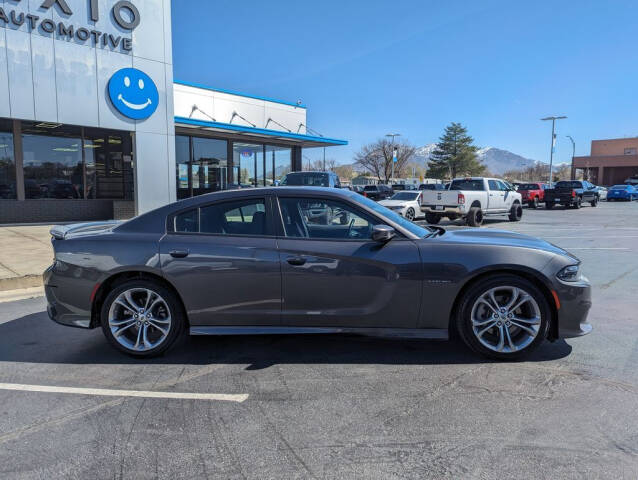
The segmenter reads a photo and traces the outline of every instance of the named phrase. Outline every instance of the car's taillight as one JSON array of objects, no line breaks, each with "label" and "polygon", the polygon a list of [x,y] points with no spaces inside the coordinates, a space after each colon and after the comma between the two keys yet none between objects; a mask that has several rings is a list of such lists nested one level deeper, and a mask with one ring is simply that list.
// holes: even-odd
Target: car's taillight
[{"label": "car's taillight", "polygon": [[459,192],[457,200],[458,204],[464,204],[465,202],[465,198],[463,194]]},{"label": "car's taillight", "polygon": [[572,197],[576,197],[576,193],[575,190],[571,190],[573,191],[570,193],[572,193]]},{"label": "car's taillight", "polygon": [[363,192],[363,196],[367,198],[367,193],[365,192]]}]

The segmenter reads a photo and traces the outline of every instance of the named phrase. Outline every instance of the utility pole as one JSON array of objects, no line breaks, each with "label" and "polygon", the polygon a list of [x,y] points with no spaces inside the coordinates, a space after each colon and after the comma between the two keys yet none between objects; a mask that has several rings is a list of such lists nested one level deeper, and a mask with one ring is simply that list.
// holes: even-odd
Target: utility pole
[{"label": "utility pole", "polygon": [[393,156],[392,160],[391,179],[391,185],[394,181],[394,165],[397,161],[397,151],[395,147],[394,146],[395,137],[400,136],[402,135],[398,133],[389,133],[391,134],[386,134],[386,137],[391,137],[392,139],[391,144]]},{"label": "utility pole", "polygon": [[571,180],[575,180],[574,158],[575,156],[575,143],[574,139],[569,135],[566,135],[567,139],[568,137],[572,144],[572,153],[571,170],[571,174],[570,178]]},{"label": "utility pole", "polygon": [[555,130],[555,121],[568,118],[565,116],[551,116],[540,119],[543,121],[547,121],[552,120],[552,137],[550,155],[550,161],[549,182],[549,187],[552,188],[553,178],[553,156],[555,148],[556,137]]}]

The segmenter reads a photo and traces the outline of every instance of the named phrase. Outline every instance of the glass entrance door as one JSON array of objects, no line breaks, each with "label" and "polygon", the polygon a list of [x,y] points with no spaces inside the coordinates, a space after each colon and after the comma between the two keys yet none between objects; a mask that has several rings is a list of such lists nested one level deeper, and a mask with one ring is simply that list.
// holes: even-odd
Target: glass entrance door
[{"label": "glass entrance door", "polygon": [[259,186],[266,186],[264,156],[264,145],[243,143],[233,143],[233,163],[235,170],[234,182],[242,187]]}]

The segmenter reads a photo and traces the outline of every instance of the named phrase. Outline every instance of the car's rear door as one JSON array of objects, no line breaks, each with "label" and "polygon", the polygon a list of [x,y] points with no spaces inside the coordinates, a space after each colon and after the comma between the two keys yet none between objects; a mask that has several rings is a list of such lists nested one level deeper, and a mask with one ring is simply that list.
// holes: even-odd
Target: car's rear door
[{"label": "car's rear door", "polygon": [[[281,223],[279,227],[277,240],[281,259],[282,279],[282,324],[288,326],[322,326],[415,328],[420,308],[421,288],[421,265],[419,251],[414,241],[400,236],[383,245],[371,239],[372,226],[384,222],[376,217],[358,208],[354,203],[317,196],[290,196],[280,195],[279,202]],[[327,218],[309,216],[307,212],[320,208],[331,212]]]},{"label": "car's rear door", "polygon": [[246,198],[224,200],[187,209],[168,218],[168,234],[160,241],[160,255],[163,274],[177,289],[184,303],[192,326],[279,325],[281,312],[281,275],[279,257],[274,233],[271,200],[270,196],[250,196]]}]

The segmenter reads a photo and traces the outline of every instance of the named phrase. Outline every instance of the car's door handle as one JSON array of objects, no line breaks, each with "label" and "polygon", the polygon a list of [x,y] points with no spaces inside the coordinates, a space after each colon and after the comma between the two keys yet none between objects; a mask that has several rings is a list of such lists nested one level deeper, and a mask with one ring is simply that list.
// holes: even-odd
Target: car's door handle
[{"label": "car's door handle", "polygon": [[174,249],[176,250],[171,250],[169,253],[172,257],[177,258],[184,258],[188,256],[189,252],[188,250],[178,249]]},{"label": "car's door handle", "polygon": [[294,257],[289,257],[286,259],[289,264],[295,266],[300,266],[305,264],[307,260],[303,257],[296,256]]}]

